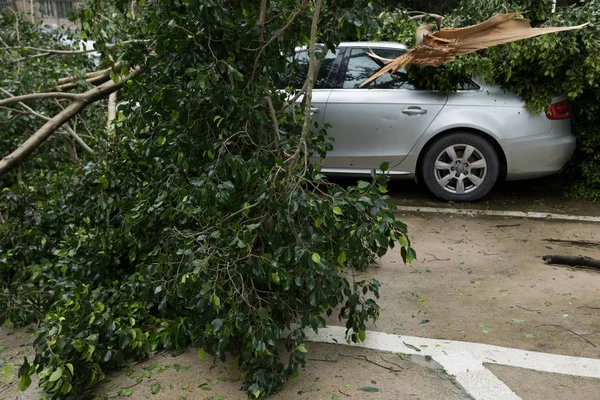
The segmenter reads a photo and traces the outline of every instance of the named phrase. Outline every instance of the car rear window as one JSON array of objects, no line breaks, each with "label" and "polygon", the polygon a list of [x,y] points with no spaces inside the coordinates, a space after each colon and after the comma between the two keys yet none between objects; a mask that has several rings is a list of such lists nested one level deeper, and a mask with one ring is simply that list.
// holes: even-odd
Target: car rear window
[{"label": "car rear window", "polygon": [[[330,73],[335,60],[336,56],[332,51],[328,51],[321,63],[321,64],[314,88],[318,89],[331,87],[329,80]],[[295,61],[297,68],[296,75],[294,81],[294,87],[299,89],[303,86],[309,69],[309,61],[308,50],[303,50],[296,53]]]}]

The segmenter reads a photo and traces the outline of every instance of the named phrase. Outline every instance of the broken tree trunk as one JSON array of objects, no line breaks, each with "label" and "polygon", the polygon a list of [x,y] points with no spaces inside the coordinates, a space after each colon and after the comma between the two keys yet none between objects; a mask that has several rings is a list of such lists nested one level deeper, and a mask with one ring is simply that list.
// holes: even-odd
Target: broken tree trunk
[{"label": "broken tree trunk", "polygon": [[600,269],[600,260],[589,257],[583,256],[576,256],[554,255],[545,255],[542,259],[548,264],[556,264],[572,266],[580,266],[592,268],[596,269]]},{"label": "broken tree trunk", "polygon": [[[364,82],[361,87],[389,72],[394,73],[406,65],[438,66],[459,56],[468,54],[479,50],[498,45],[512,42],[545,34],[582,28],[589,23],[576,26],[566,27],[532,28],[529,20],[516,18],[516,13],[496,15],[480,24],[459,28],[445,28],[430,34],[424,33],[422,43],[401,56],[393,60],[387,60],[387,65]],[[377,58],[381,58],[373,54],[368,53]]]}]

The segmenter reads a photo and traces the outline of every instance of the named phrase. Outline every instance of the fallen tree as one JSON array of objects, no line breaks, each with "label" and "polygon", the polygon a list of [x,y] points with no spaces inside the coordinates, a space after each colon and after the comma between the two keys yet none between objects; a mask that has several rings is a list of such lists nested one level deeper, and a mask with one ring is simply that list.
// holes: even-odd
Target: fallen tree
[{"label": "fallen tree", "polygon": [[[200,360],[209,357],[230,360],[244,372],[242,387],[253,397],[263,397],[278,390],[305,362],[304,330],[325,327],[325,317],[336,313],[348,329],[348,341],[364,341],[367,321],[378,318],[379,281],[355,276],[396,245],[405,261],[414,259],[404,224],[396,220],[386,195],[385,177],[375,176],[345,189],[325,181],[309,157],[313,154],[325,155],[331,144],[311,120],[310,95],[321,54],[312,50],[308,78],[298,93],[275,91],[293,81],[299,69],[292,61],[297,44],[334,43],[357,32],[357,21],[367,22],[374,9],[369,1],[287,0],[253,2],[147,2],[131,12],[130,2],[92,0],[81,11],[82,36],[95,39],[104,71],[101,75],[88,68],[52,69],[52,59],[86,62],[87,54],[42,54],[51,52],[25,49],[0,53],[0,58],[20,61],[1,65],[12,69],[8,77],[39,73],[35,79],[4,79],[0,85],[17,98],[6,99],[0,115],[2,150],[36,139],[5,167],[0,204],[0,324],[42,323],[34,342],[35,358],[26,360],[20,368],[20,389],[27,389],[34,374],[51,398],[81,397],[110,370],[147,357],[162,349],[197,347]],[[63,121],[74,129],[87,126],[94,155],[66,158],[59,127]],[[51,120],[38,127],[40,117],[18,114],[17,124],[9,125],[20,102]],[[107,102],[99,99],[118,89],[124,102],[106,118]],[[305,96],[302,106],[295,106],[292,119],[286,99],[291,95]],[[123,60],[136,67],[125,73],[111,67]],[[1,37],[16,40],[13,29],[2,29]],[[29,154],[21,169],[7,170]],[[118,130],[110,134],[107,119]],[[51,46],[26,44],[41,50]]]}]

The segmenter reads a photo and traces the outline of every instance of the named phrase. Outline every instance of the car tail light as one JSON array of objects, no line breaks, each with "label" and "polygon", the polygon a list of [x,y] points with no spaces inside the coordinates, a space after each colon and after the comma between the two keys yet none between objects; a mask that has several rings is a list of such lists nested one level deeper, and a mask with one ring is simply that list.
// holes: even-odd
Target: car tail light
[{"label": "car tail light", "polygon": [[550,106],[545,108],[545,112],[548,119],[553,120],[558,120],[567,119],[571,118],[571,107],[569,101],[566,100],[555,103]]}]

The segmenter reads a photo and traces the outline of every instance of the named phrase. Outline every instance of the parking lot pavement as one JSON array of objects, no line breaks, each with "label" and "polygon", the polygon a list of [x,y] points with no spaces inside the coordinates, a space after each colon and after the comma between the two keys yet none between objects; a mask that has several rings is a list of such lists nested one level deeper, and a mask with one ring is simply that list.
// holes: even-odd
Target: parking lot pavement
[{"label": "parking lot pavement", "polygon": [[[596,216],[600,215],[600,207],[592,202],[567,196],[565,187],[561,185],[556,176],[553,176],[539,179],[510,182],[499,182],[490,194],[480,201],[467,203],[453,203],[438,201],[423,186],[410,181],[393,180],[388,183],[389,193],[394,203],[401,206],[438,207],[449,207],[458,209],[507,210],[525,212],[538,212]],[[343,184],[352,184],[357,181],[348,179],[338,181]]]},{"label": "parking lot pavement", "polygon": [[[375,267],[356,278],[377,278],[383,285],[379,302],[382,308],[380,320],[369,327],[371,332],[362,346],[372,349],[430,355],[475,399],[539,399],[562,393],[564,398],[594,398],[600,389],[600,271],[544,264],[541,257],[546,254],[581,255],[600,258],[600,247],[552,243],[546,239],[600,242],[600,223],[538,219],[505,218],[411,212],[400,213],[398,218],[408,225],[410,238],[419,258],[410,265],[404,265],[397,252],[387,253]],[[334,338],[339,341],[344,330],[332,327],[311,338],[326,343]]]},{"label": "parking lot pavement", "polygon": [[361,278],[374,277],[382,283],[380,304],[382,308],[380,321],[369,329],[390,333],[483,343],[529,350],[576,356],[600,358],[600,271],[544,264],[541,257],[547,254],[580,255],[600,258],[600,248],[554,244],[544,239],[586,240],[600,242],[600,224],[539,220],[460,216],[410,213],[398,217],[408,225],[409,235],[419,258],[410,265],[404,265],[397,251],[390,252],[373,268],[360,275]]}]

